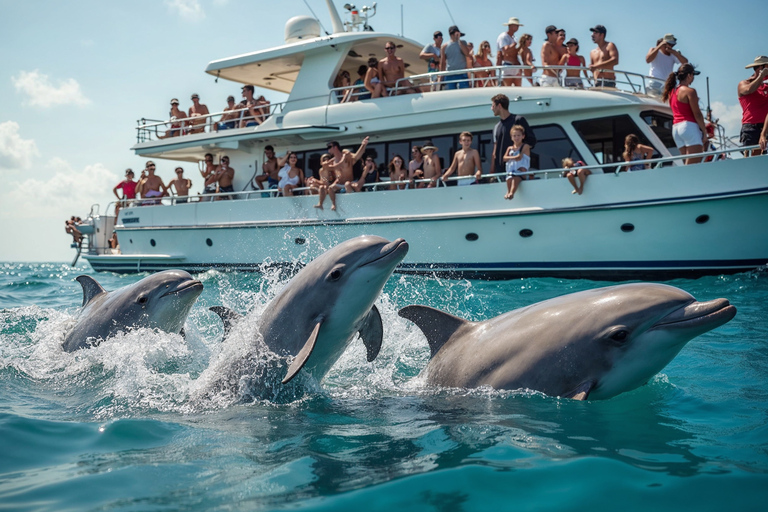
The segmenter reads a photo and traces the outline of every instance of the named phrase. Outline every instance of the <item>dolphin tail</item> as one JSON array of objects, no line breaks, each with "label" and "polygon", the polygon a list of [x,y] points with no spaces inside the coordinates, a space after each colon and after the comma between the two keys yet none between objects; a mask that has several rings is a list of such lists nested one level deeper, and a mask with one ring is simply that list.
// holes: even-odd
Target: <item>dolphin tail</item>
[{"label": "dolphin tail", "polygon": [[374,304],[365,318],[359,331],[362,340],[366,348],[367,354],[367,361],[372,362],[378,355],[381,348],[383,336],[383,327],[381,317],[379,312]]},{"label": "dolphin tail", "polygon": [[435,355],[457,330],[472,323],[460,318],[431,307],[419,305],[411,305],[399,310],[398,315],[413,322],[420,328],[427,339],[431,352],[431,358]]},{"label": "dolphin tail", "polygon": [[83,289],[83,301],[82,305],[83,307],[91,301],[95,297],[103,293],[106,293],[106,290],[93,278],[87,275],[79,275],[76,279],[81,285]]},{"label": "dolphin tail", "polygon": [[235,323],[239,322],[242,317],[240,314],[224,306],[214,306],[209,308],[209,310],[217,314],[222,320],[224,332],[223,334],[223,338],[227,338]]},{"label": "dolphin tail", "polygon": [[315,346],[320,328],[324,322],[318,321],[304,346],[302,348],[296,356],[289,367],[286,375],[281,382],[285,384],[292,380],[305,364],[310,356]]}]

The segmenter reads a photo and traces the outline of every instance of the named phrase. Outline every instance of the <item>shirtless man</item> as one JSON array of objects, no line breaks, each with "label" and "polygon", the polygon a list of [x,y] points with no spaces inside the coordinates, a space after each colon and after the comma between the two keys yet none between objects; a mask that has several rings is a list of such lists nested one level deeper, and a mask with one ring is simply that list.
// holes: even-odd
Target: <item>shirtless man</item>
[{"label": "shirtless man", "polygon": [[385,44],[386,57],[380,60],[377,67],[381,82],[386,89],[394,88],[397,82],[398,87],[397,94],[402,94],[417,93],[421,91],[412,85],[408,80],[397,81],[404,78],[405,66],[403,60],[395,55],[396,49],[395,43],[388,40]]},{"label": "shirtless man", "polygon": [[423,165],[424,179],[429,179],[430,181],[426,188],[433,188],[437,186],[437,180],[442,174],[439,157],[437,155],[438,148],[433,145],[431,141],[427,141],[421,150],[423,155]]},{"label": "shirtless man", "polygon": [[415,180],[423,179],[424,175],[423,170],[423,165],[422,146],[413,146],[411,151],[412,159],[409,163],[408,166],[409,173],[408,178],[410,182],[409,188],[425,188],[423,183],[416,184]]},{"label": "shirtless man", "polygon": [[[156,165],[151,161],[147,161],[145,169],[141,174],[141,178],[138,183],[136,189],[137,194],[141,196],[142,199],[155,198],[159,198],[164,195],[165,186],[161,178],[155,175]],[[152,201],[143,201],[141,205],[155,205],[160,204],[159,199],[156,199]]]},{"label": "shirtless man", "polygon": [[479,183],[482,178],[482,167],[479,152],[471,147],[473,136],[471,132],[462,132],[459,137],[459,141],[461,145],[461,149],[456,152],[450,167],[440,178],[443,181],[452,175],[458,168],[458,176],[465,176],[466,178],[457,180],[457,184],[460,186],[470,185],[474,183]]},{"label": "shirtless man", "polygon": [[325,154],[321,156],[321,168],[319,172],[318,188],[319,196],[318,204],[313,207],[323,209],[323,205],[326,195],[330,196],[332,205],[331,210],[336,211],[336,195],[337,175],[331,170],[330,165],[332,161],[332,156],[329,154]]},{"label": "shirtless man", "polygon": [[195,93],[191,95],[191,99],[193,102],[193,106],[189,110],[189,118],[191,118],[190,125],[195,126],[190,131],[190,133],[200,133],[204,132],[204,126],[207,122],[207,118],[203,119],[193,119],[199,117],[208,115],[209,111],[206,105],[200,103],[199,95]]},{"label": "shirtless man", "polygon": [[605,40],[606,34],[606,28],[602,25],[597,25],[589,30],[592,32],[592,41],[596,43],[597,47],[590,52],[590,57],[591,63],[589,67],[593,74],[595,81],[595,86],[600,87],[608,87],[615,88],[615,74],[611,71],[619,62],[619,53],[617,48],[614,43]]},{"label": "shirtless man", "polygon": [[559,82],[558,78],[559,74],[558,70],[548,69],[548,66],[555,66],[559,65],[560,59],[560,55],[557,49],[558,30],[554,25],[550,25],[545,28],[546,40],[542,45],[541,54],[541,59],[543,67],[542,74],[539,78],[539,85],[545,87],[558,86]]},{"label": "shirtless man", "polygon": [[263,174],[256,177],[255,180],[260,189],[264,189],[263,181],[267,181],[267,189],[277,188],[279,181],[279,172],[278,163],[273,146],[267,145],[264,149],[264,162],[262,165]]},{"label": "shirtless man", "polygon": [[[500,34],[497,39],[497,60],[496,65],[520,65],[516,43],[514,35],[522,25],[517,17],[512,17],[503,25],[507,25],[508,30]],[[521,69],[504,69],[502,73],[504,86],[510,86],[512,85],[521,86]]]},{"label": "shirtless man", "polygon": [[566,37],[566,33],[565,29],[557,29],[557,37],[555,45],[555,49],[557,52],[561,61],[563,56],[563,55],[567,54],[567,47],[565,43]]},{"label": "shirtless man", "polygon": [[171,109],[169,115],[171,122],[171,130],[166,131],[165,137],[172,137],[179,136],[185,133],[185,127],[186,123],[180,120],[187,118],[187,114],[183,110],[179,109],[179,100],[174,97],[171,101]]},{"label": "shirtless man", "polygon": [[[225,156],[222,156],[214,174],[208,177],[205,183],[206,188],[207,188],[218,183],[219,187],[219,193],[228,192],[234,192],[233,182],[235,171],[232,167],[229,167],[229,157]],[[220,196],[215,199],[220,200],[231,199],[231,196]]]},{"label": "shirtless man", "polygon": [[240,128],[257,126],[259,122],[256,114],[261,114],[255,112],[257,105],[257,100],[253,98],[254,92],[254,85],[246,85],[242,87],[242,95],[244,99],[237,106],[238,109],[246,108],[249,110],[242,111],[242,117],[239,126]]},{"label": "shirtless man", "polygon": [[338,190],[345,192],[355,180],[354,179],[353,165],[361,158],[370,138],[366,136],[363,140],[357,152],[353,154],[348,150],[341,150],[339,143],[336,141],[332,141],[327,144],[327,148],[329,153],[333,158],[329,165],[330,171],[335,172],[338,177],[335,185]]},{"label": "shirtless man", "polygon": [[[204,158],[205,168],[200,170],[200,173],[203,179],[204,183],[206,183],[209,177],[215,173],[217,167],[214,163],[214,156],[210,153],[205,153]],[[215,183],[211,186],[205,185],[204,187],[203,194],[212,194],[216,193],[216,188]],[[204,200],[212,200],[210,197]]]},{"label": "shirtless man", "polygon": [[183,168],[177,167],[175,170],[177,177],[168,183],[168,185],[164,188],[163,195],[169,195],[168,192],[173,186],[175,189],[175,195],[181,198],[176,200],[177,204],[188,202],[189,191],[192,185],[192,181],[183,177]]},{"label": "shirtless man", "polygon": [[235,103],[235,98],[232,96],[228,96],[227,101],[227,107],[223,108],[224,113],[218,122],[214,124],[214,130],[217,131],[237,128],[237,120],[240,116],[240,112],[237,111],[237,107]]}]

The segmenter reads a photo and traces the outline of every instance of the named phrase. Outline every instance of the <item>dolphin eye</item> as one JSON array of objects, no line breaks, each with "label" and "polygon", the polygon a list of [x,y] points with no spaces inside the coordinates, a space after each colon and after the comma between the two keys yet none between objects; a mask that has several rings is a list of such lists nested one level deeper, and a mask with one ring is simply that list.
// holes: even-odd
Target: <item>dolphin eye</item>
[{"label": "dolphin eye", "polygon": [[147,303],[148,301],[148,297],[146,296],[141,296],[138,300],[137,302],[142,305]]},{"label": "dolphin eye", "polygon": [[628,339],[629,333],[627,330],[622,329],[615,332],[611,334],[610,338],[611,340],[619,343],[623,343],[624,342]]},{"label": "dolphin eye", "polygon": [[331,280],[335,281],[339,279],[342,275],[342,270],[337,268],[332,271],[329,276]]}]

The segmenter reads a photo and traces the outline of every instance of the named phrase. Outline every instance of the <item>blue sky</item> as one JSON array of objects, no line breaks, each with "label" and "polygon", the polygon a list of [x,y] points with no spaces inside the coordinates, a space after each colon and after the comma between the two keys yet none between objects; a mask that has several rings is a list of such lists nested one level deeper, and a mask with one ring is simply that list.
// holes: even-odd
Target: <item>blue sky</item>
[{"label": "blue sky", "polygon": [[[62,222],[71,215],[85,216],[93,202],[106,206],[126,167],[143,169],[143,161],[128,150],[135,141],[136,119],[167,117],[169,99],[179,97],[182,108],[190,108],[189,95],[196,92],[212,112],[222,110],[229,93],[238,96],[239,85],[215,80],[203,71],[209,61],[282,44],[285,23],[291,16],[311,14],[302,0],[131,0],[15,1],[0,0],[0,178],[0,261],[70,261],[73,255]],[[768,54],[767,10],[763,1],[695,2],[648,1],[636,4],[587,0],[576,2],[536,2],[428,0],[394,2],[383,0],[370,24],[378,31],[401,34],[401,5],[404,35],[426,44],[435,30],[445,31],[455,20],[469,41],[495,40],[509,16],[517,16],[524,25],[517,34],[532,33],[537,60],[546,25],[555,24],[580,41],[583,56],[592,48],[589,28],[599,23],[608,27],[607,39],[616,43],[621,56],[618,68],[646,74],[645,54],[658,38],[671,31],[679,40],[678,48],[703,72],[694,84],[705,98],[705,76],[709,76],[713,112],[729,129],[729,134],[737,134],[741,114],[736,95],[737,83],[751,74],[743,68],[758,55]],[[324,0],[307,0],[325,28],[330,30],[330,21]],[[173,164],[160,162],[159,173],[166,181],[172,174]],[[186,163],[187,174],[195,181],[196,170]],[[278,102],[281,96],[266,91],[266,97]],[[342,2],[334,1],[343,17]]]}]

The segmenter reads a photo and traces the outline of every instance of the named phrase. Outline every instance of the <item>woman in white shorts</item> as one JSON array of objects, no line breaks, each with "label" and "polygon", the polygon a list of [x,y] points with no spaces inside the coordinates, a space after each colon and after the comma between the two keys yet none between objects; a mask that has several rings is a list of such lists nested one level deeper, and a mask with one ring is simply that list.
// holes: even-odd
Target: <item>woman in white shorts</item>
[{"label": "woman in white shorts", "polygon": [[[689,64],[683,64],[677,71],[670,74],[666,81],[662,96],[664,102],[669,101],[673,114],[673,127],[672,132],[675,143],[682,155],[697,154],[702,152],[708,141],[703,115],[698,105],[698,96],[696,90],[690,87],[695,75],[700,74]],[[685,159],[685,165],[699,163],[702,157]]]}]

